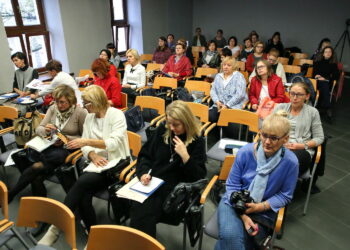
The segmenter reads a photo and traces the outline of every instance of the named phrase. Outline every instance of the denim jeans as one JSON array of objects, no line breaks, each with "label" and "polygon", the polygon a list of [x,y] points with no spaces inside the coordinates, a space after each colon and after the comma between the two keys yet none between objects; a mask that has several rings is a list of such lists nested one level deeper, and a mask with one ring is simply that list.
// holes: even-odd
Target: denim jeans
[{"label": "denim jeans", "polygon": [[267,228],[258,224],[259,230],[258,234],[254,237],[249,236],[246,230],[245,230],[243,222],[240,217],[233,208],[225,203],[223,198],[219,203],[218,210],[218,217],[219,235],[219,239],[215,246],[215,250],[236,250],[253,249],[255,244],[261,242],[267,235]]}]

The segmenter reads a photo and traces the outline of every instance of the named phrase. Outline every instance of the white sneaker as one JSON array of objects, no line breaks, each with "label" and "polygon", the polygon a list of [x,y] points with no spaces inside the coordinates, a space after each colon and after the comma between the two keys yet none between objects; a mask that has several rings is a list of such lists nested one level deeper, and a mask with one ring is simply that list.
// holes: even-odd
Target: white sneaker
[{"label": "white sneaker", "polygon": [[38,240],[38,244],[42,245],[51,246],[56,242],[59,237],[60,231],[60,229],[53,225],[51,225],[48,230],[47,232],[39,242]]}]

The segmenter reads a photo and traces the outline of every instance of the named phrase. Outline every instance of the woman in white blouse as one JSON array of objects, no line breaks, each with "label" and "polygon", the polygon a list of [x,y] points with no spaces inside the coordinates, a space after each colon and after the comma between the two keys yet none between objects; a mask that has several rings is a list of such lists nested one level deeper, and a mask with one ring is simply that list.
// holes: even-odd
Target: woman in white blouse
[{"label": "woman in white blouse", "polygon": [[141,88],[145,86],[146,77],[146,73],[145,69],[140,63],[140,57],[136,49],[129,49],[126,53],[127,61],[128,63],[125,67],[125,71],[123,80],[122,85],[122,92],[128,94],[128,95],[132,102],[133,102],[136,96],[136,89]]},{"label": "woman in white blouse", "polygon": [[237,58],[239,56],[241,48],[240,47],[237,43],[237,38],[235,36],[231,36],[228,41],[228,45],[226,46],[225,47],[225,48],[229,48],[232,52],[232,56],[235,58]]}]

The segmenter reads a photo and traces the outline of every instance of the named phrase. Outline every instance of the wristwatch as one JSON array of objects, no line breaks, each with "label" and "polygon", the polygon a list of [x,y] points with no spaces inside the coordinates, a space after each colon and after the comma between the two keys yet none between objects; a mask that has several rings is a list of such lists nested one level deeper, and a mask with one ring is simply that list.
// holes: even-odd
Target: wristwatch
[{"label": "wristwatch", "polygon": [[304,143],[304,149],[307,150],[309,149],[309,147],[307,143]]}]

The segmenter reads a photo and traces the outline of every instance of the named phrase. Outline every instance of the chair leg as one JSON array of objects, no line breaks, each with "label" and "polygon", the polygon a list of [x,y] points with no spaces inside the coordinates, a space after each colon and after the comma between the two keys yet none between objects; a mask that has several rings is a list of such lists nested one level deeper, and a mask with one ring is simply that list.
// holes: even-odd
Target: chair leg
[{"label": "chair leg", "polygon": [[313,184],[314,177],[317,166],[317,163],[315,163],[313,168],[312,171],[311,177],[307,193],[307,196],[304,207],[303,214],[305,217],[307,210],[309,201],[311,193],[311,189]]},{"label": "chair leg", "polygon": [[15,228],[11,228],[10,230],[14,233],[19,240],[24,246],[26,249],[30,249],[30,247],[26,241],[24,239],[18,232]]},{"label": "chair leg", "polygon": [[187,230],[187,226],[186,226],[187,224],[186,217],[184,221],[183,236],[183,250],[186,250],[186,242],[187,238],[186,240]]}]

